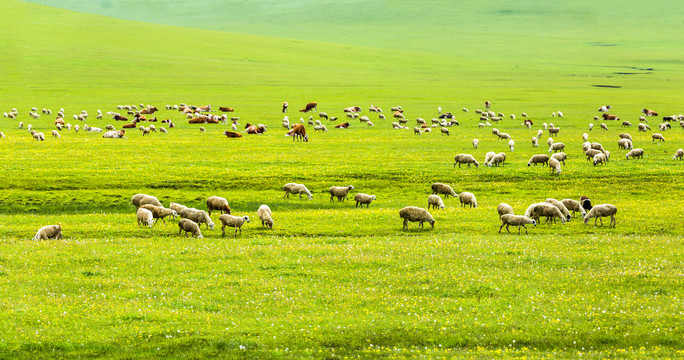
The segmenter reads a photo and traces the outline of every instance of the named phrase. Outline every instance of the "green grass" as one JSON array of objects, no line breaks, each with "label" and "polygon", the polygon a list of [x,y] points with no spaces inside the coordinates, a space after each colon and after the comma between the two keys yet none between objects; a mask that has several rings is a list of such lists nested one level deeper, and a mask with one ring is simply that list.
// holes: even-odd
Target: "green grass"
[{"label": "green grass", "polygon": [[[671,159],[684,142],[684,131],[677,125],[663,133],[667,142],[653,143],[647,134],[608,121],[609,131],[600,130],[593,118],[599,105],[611,103],[620,116],[636,124],[641,107],[654,108],[664,114],[679,113],[680,49],[672,44],[676,29],[643,51],[638,42],[665,29],[646,26],[633,43],[626,41],[636,30],[619,36],[620,47],[589,46],[589,31],[563,17],[558,21],[574,31],[549,30],[551,39],[539,58],[488,55],[477,40],[498,38],[501,54],[512,54],[522,43],[504,40],[550,27],[549,21],[530,22],[510,35],[505,27],[464,34],[462,53],[419,42],[420,31],[406,40],[413,45],[402,50],[389,49],[382,40],[387,33],[349,32],[349,39],[363,39],[362,46],[351,46],[331,35],[341,27],[336,23],[316,34],[318,42],[267,37],[278,22],[253,35],[149,24],[71,12],[17,1],[0,4],[6,26],[0,35],[5,73],[0,79],[0,113],[17,107],[19,120],[0,119],[0,157],[3,161],[0,188],[0,358],[73,357],[151,358],[257,357],[276,358],[388,357],[557,358],[681,358],[684,354],[682,315],[682,163]],[[269,132],[232,141],[220,136],[226,125],[208,125],[203,135],[177,112],[162,110],[157,116],[172,119],[179,127],[147,137],[132,129],[125,140],[105,140],[98,134],[62,130],[62,139],[50,138],[54,116],[29,119],[29,108],[65,108],[68,118],[84,109],[92,116],[86,123],[101,127],[118,122],[92,119],[97,110],[114,111],[117,105],[142,103],[160,106],[182,102],[236,107],[241,123],[266,123]],[[415,136],[411,130],[391,130],[389,123],[370,115],[377,126],[369,128],[354,121],[350,129],[316,133],[308,126],[310,143],[293,143],[281,127],[280,103],[289,101],[291,121],[298,122],[297,108],[316,99],[320,110],[343,119],[342,108],[352,105],[389,107],[402,104],[409,119],[435,117],[437,105],[455,113],[460,123],[447,138],[437,132]],[[179,237],[175,220],[149,228],[137,228],[130,196],[142,192],[157,196],[166,205],[172,201],[204,209],[207,196],[226,196],[234,213],[252,218],[237,238],[202,228],[204,240]],[[530,226],[528,235],[498,234],[497,204],[507,202],[520,214],[530,204],[551,197],[576,199],[581,195],[618,206],[616,229],[583,224],[576,218],[566,224]],[[445,199],[447,209],[431,211],[436,220],[435,229],[419,232],[415,223],[404,233],[397,210],[408,205],[425,207],[431,183],[438,181],[477,195],[478,209],[462,209],[455,198]],[[550,175],[547,168],[525,166],[531,155],[547,151],[545,134],[538,149],[528,142],[544,122],[557,124],[569,158],[560,176]],[[494,101],[494,110],[519,116],[493,126],[512,135],[517,147],[513,153],[486,128],[480,130],[474,111],[487,99]],[[349,184],[378,198],[368,209],[355,209],[352,202],[329,202],[328,187]],[[481,162],[488,150],[508,153],[505,167],[453,168],[453,155],[470,152]],[[581,134],[586,132],[613,154],[608,165],[595,167],[581,157]],[[635,146],[646,149],[644,160],[626,160],[617,145],[618,133],[631,132]],[[65,238],[58,241],[30,241],[40,226],[61,222]],[[301,181],[314,193],[314,199],[283,198],[282,184]],[[262,229],[254,211],[263,203],[273,208],[274,230]],[[26,130],[28,124],[47,135],[46,142],[35,142]],[[376,25],[407,31],[416,25],[390,26],[392,18],[381,18]],[[519,124],[523,110],[536,122],[530,131]],[[592,87],[598,83],[624,86],[618,89]],[[437,26],[422,29],[440,39]],[[550,117],[558,109],[566,113],[563,119]],[[472,149],[471,139],[480,139],[479,149]],[[391,5],[415,8],[410,1]],[[495,12],[492,22],[508,16]],[[629,17],[615,27],[625,30]],[[441,4],[422,9],[431,14]],[[655,130],[659,119],[648,122]]]}]

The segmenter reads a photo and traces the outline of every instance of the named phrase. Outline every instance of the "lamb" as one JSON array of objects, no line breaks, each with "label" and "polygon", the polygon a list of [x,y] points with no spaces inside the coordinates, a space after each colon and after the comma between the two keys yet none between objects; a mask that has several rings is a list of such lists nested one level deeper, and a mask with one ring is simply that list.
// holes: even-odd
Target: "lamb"
[{"label": "lamb", "polygon": [[[140,207],[141,209],[145,209],[150,211],[155,219],[163,219],[162,220],[165,225],[164,217],[171,216],[175,219],[179,215],[175,210],[149,204],[145,204]],[[156,225],[157,220],[153,223]]]},{"label": "lamb", "polygon": [[666,141],[665,140],[662,134],[658,133],[654,133],[653,135],[652,133],[652,141],[658,140],[662,141]]},{"label": "lamb", "polygon": [[520,234],[520,228],[521,226],[526,229],[526,234],[528,234],[528,231],[525,225],[527,224],[531,224],[535,226],[537,225],[537,221],[521,215],[505,214],[500,217],[502,224],[499,231],[499,234],[505,225],[508,232],[510,234],[509,225],[518,226],[518,234]]},{"label": "lamb", "polygon": [[139,208],[136,213],[138,227],[139,226],[140,228],[141,224],[149,226],[150,228],[153,226],[154,222],[153,218],[153,214],[150,210],[142,208]]},{"label": "lamb", "polygon": [[349,185],[345,187],[332,187],[329,189],[330,197],[330,201],[332,202],[334,197],[337,197],[339,203],[339,201],[347,200],[347,196],[349,192],[349,191],[354,189],[354,185]]},{"label": "lamb", "polygon": [[211,215],[212,211],[217,210],[221,211],[222,214],[231,214],[231,210],[229,206],[228,201],[224,198],[216,196],[212,196],[206,199],[206,203],[208,210],[208,214]]},{"label": "lamb", "polygon": [[499,166],[499,164],[503,164],[505,162],[506,154],[504,153],[499,153],[495,155],[494,155],[486,165],[490,167],[494,165]]},{"label": "lamb", "polygon": [[61,224],[56,225],[49,225],[41,227],[36,234],[31,240],[40,240],[53,239],[57,240],[62,238],[62,231]]},{"label": "lamb", "polygon": [[219,217],[222,224],[222,236],[225,236],[225,227],[227,226],[235,228],[235,235],[236,237],[239,229],[241,235],[241,228],[245,222],[249,222],[250,221],[248,216],[239,217],[237,216],[233,216],[228,214],[224,214]]},{"label": "lamb", "polygon": [[684,156],[684,149],[679,148],[675,153],[673,157],[673,160],[679,159],[681,161]]},{"label": "lamb", "polygon": [[562,213],[557,207],[545,202],[530,205],[526,211],[525,214],[526,217],[531,218],[539,222],[540,217],[546,217],[548,222],[557,217],[561,220],[562,224],[565,224],[565,218]]},{"label": "lamb", "polygon": [[366,204],[368,209],[370,203],[377,198],[376,197],[375,195],[370,195],[362,193],[357,193],[354,198],[356,202],[356,206],[357,208],[360,203],[361,205]]},{"label": "lamb", "polygon": [[574,217],[575,212],[580,212],[583,218],[586,214],[586,213],[585,209],[581,206],[580,202],[572,199],[562,199],[561,202],[564,205],[568,211],[572,211]]},{"label": "lamb", "polygon": [[597,153],[599,154],[594,155],[593,162],[594,166],[598,165],[599,164],[605,164],[607,160],[606,154],[602,153]]},{"label": "lamb", "polygon": [[514,147],[515,143],[514,140],[510,139],[508,143],[510,151],[514,151]]},{"label": "lamb", "polygon": [[614,228],[616,224],[615,221],[615,217],[614,217],[617,212],[617,207],[611,204],[601,204],[593,207],[585,217],[584,215],[584,223],[587,224],[590,218],[595,218],[595,227],[596,225],[596,220],[601,220],[601,226],[603,226],[602,217],[606,217],[611,216],[611,221],[608,227],[612,227],[610,225]]},{"label": "lamb", "polygon": [[549,157],[548,155],[544,154],[536,154],[538,155],[533,155],[528,162],[528,166],[534,165],[535,166],[538,164],[544,164],[548,165]]},{"label": "lamb", "polygon": [[463,192],[459,194],[459,200],[460,202],[462,207],[464,207],[467,205],[469,205],[471,209],[472,208],[477,208],[478,204],[475,197],[473,193],[467,192]]},{"label": "lamb", "polygon": [[441,197],[437,195],[429,195],[428,200],[428,209],[434,208],[435,209],[440,208],[438,209],[443,209],[446,207],[445,206]]},{"label": "lamb", "polygon": [[478,139],[474,139],[472,140],[472,144],[475,150],[476,149],[477,149],[479,144],[479,140]]},{"label": "lamb", "polygon": [[630,157],[637,158],[643,158],[644,150],[640,148],[635,148],[626,154],[626,159],[630,159]]},{"label": "lamb", "polygon": [[186,206],[173,202],[171,202],[169,208],[176,211],[179,215],[182,210],[187,208]]},{"label": "lamb", "polygon": [[454,168],[458,163],[459,169],[461,164],[467,164],[469,168],[471,164],[473,164],[477,167],[479,167],[479,163],[477,161],[472,155],[468,154],[459,154],[455,156]]},{"label": "lamb", "polygon": [[451,196],[456,197],[458,196],[453,189],[449,185],[441,183],[434,183],[431,185],[432,193],[433,194],[444,194],[446,199],[447,198],[451,195]]},{"label": "lamb", "polygon": [[163,206],[156,197],[144,194],[136,194],[131,198],[131,202],[136,208],[137,209],[143,205],[148,204],[163,207]]},{"label": "lamb", "polygon": [[434,225],[435,221],[431,215],[428,211],[422,208],[412,206],[403,207],[399,212],[400,217],[403,219],[403,230],[408,231],[408,222],[419,222],[420,228],[422,232],[424,222],[428,222],[434,230]]},{"label": "lamb", "polygon": [[301,200],[302,194],[308,195],[307,196],[309,200],[313,199],[313,197],[308,189],[302,184],[290,183],[288,183],[283,186],[283,190],[285,191],[284,199],[285,197],[289,198],[289,194],[295,194],[293,195],[299,194],[299,197]]},{"label": "lamb", "polygon": [[272,214],[270,207],[267,205],[262,205],[258,208],[257,213],[257,215],[261,221],[262,222],[262,226],[267,226],[272,229],[273,225],[273,220],[271,216]]},{"label": "lamb", "polygon": [[548,164],[550,168],[551,173],[556,172],[556,174],[560,174],[561,172],[561,170],[560,161],[555,158],[551,157],[549,160]]},{"label": "lamb", "polygon": [[193,236],[199,238],[197,239],[202,239],[203,237],[200,230],[199,225],[193,221],[192,220],[183,218],[179,221],[178,226],[179,224],[179,237],[181,233],[181,232],[185,231],[187,238],[187,233],[190,233],[192,238]]},{"label": "lamb", "polygon": [[551,145],[548,152],[550,153],[552,152],[556,152],[564,150],[565,146],[562,142],[558,142]]},{"label": "lamb", "polygon": [[568,222],[571,218],[571,214],[562,202],[552,198],[549,198],[544,201],[557,207],[566,218]]},{"label": "lamb", "polygon": [[512,208],[509,204],[505,203],[502,203],[497,206],[497,210],[499,217],[500,217],[506,214],[510,214],[513,215],[514,213],[513,209]]},{"label": "lamb", "polygon": [[207,228],[213,230],[214,228],[214,224],[210,217],[208,213],[202,210],[191,208],[185,208],[180,213],[181,218],[189,219],[195,222],[199,225],[205,223]]}]

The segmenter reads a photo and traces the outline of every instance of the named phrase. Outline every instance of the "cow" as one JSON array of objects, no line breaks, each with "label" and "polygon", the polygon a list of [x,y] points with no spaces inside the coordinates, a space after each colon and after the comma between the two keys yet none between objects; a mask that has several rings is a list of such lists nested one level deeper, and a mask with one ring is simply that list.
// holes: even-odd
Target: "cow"
[{"label": "cow", "polygon": [[349,113],[354,113],[362,111],[360,110],[362,109],[358,106],[351,106],[353,107],[348,107],[344,109],[344,112]]},{"label": "cow", "polygon": [[114,114],[113,117],[114,120],[119,121],[128,121],[128,118],[119,114]]},{"label": "cow", "polygon": [[604,113],[602,116],[604,120],[620,120],[620,118],[616,115],[611,115],[607,113]]},{"label": "cow", "polygon": [[306,105],[304,109],[301,109],[298,111],[306,113],[312,110],[318,111],[317,110],[317,102],[311,102],[307,104]]},{"label": "cow", "polygon": [[103,138],[125,138],[125,130],[120,130],[118,131],[109,131],[105,133],[104,132]]},{"label": "cow", "polygon": [[266,131],[266,128],[265,127],[260,125],[261,126],[252,125],[248,123],[247,123],[243,132],[247,132],[249,134],[261,134]]},{"label": "cow", "polygon": [[611,108],[612,110],[612,106],[608,105],[603,105],[605,106],[601,106],[598,110],[600,112],[606,112],[610,110]]},{"label": "cow", "polygon": [[293,141],[297,140],[300,141],[308,142],[308,136],[306,132],[305,128],[303,124],[295,124],[292,128],[286,135],[287,136],[293,136]]},{"label": "cow", "polygon": [[211,105],[207,105],[205,106],[197,107],[197,111],[198,110],[201,112],[208,112],[212,111],[211,109]]},{"label": "cow", "polygon": [[224,112],[234,112],[234,109],[229,107],[219,107],[219,111]]},{"label": "cow", "polygon": [[335,128],[346,129],[350,126],[350,123],[348,122],[344,123],[343,123],[335,125]]},{"label": "cow", "polygon": [[222,133],[228,138],[241,138],[242,136],[242,134],[234,132],[230,132],[226,130]]},{"label": "cow", "polygon": [[57,117],[54,123],[55,125],[59,124],[61,125],[65,125],[65,123],[63,119],[64,118],[58,117]]},{"label": "cow", "polygon": [[452,119],[456,117],[451,113],[449,112],[444,114],[439,115],[439,118],[442,119]]},{"label": "cow", "polygon": [[157,111],[160,111],[154,106],[147,108],[141,110],[140,113],[141,114],[152,114]]},{"label": "cow", "polygon": [[196,117],[192,118],[187,122],[190,124],[202,124],[206,123],[206,118]]},{"label": "cow", "polygon": [[650,110],[645,108],[640,111],[646,115],[644,116],[658,116],[658,113],[652,110]]},{"label": "cow", "polygon": [[127,123],[122,126],[122,128],[135,128],[137,127],[136,123]]}]

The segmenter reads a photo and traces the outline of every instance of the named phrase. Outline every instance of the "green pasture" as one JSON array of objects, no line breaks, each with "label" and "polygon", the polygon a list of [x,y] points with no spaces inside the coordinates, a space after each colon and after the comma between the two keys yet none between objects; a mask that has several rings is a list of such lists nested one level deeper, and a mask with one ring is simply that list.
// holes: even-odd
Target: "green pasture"
[{"label": "green pasture", "polygon": [[[190,12],[190,2],[177,2],[174,14],[154,12],[157,2],[93,1],[73,12],[26,2],[7,0],[0,5],[4,23],[0,36],[0,114],[18,108],[18,119],[0,118],[0,160],[0,358],[405,358],[680,358],[684,356],[682,257],[682,163],[671,158],[684,144],[684,129],[675,121],[662,143],[650,141],[664,115],[681,114],[682,48],[675,45],[681,26],[667,28],[646,17],[638,30],[628,25],[643,15],[629,4],[609,6],[621,20],[610,30],[596,15],[596,5],[531,2],[517,5],[492,1],[451,7],[451,2],[317,2],[308,11],[272,2],[199,2],[214,11]],[[250,216],[240,235],[222,237],[217,213],[214,231],[202,226],[203,240],[178,236],[177,219],[149,228],[137,227],[131,197],[139,192],[154,195],[167,207],[171,201],[206,210],[205,199],[213,195],[228,198],[233,214]],[[583,224],[578,214],[569,222],[528,227],[529,235],[500,233],[496,205],[506,201],[521,215],[530,204],[550,198],[580,198],[617,205],[616,228]],[[117,104],[157,105],[159,119],[172,119],[177,126],[165,134],[128,130],[126,140],[103,139],[101,133],[61,130],[59,139],[51,137],[55,113],[62,107],[70,124],[120,127],[124,122],[95,118],[96,112],[117,111]],[[241,123],[268,124],[267,133],[230,140],[221,135],[228,125],[192,125],[178,112],[163,107],[181,103],[234,107]],[[404,232],[398,210],[409,205],[425,207],[433,181],[476,194],[478,208],[460,208],[457,198],[445,198],[446,209],[432,211],[436,228],[419,231],[415,222]],[[530,140],[545,122],[562,128],[555,141],[565,143],[568,159],[558,176],[545,167],[526,165],[531,155],[548,152],[546,131],[535,149]],[[293,142],[282,126],[281,102],[289,101],[291,124],[316,115],[296,112],[310,101],[339,121],[321,120],[330,130],[321,134],[306,123],[309,143]],[[446,136],[438,130],[414,136],[415,118],[437,118],[437,106],[454,113],[460,124]],[[369,208],[355,208],[353,201],[330,203],[328,187],[351,185],[358,191],[378,196]],[[595,167],[581,152],[583,132],[612,153],[608,164]],[[487,99],[506,119],[480,129],[476,111]],[[620,132],[629,132],[645,158],[629,161],[616,143]],[[620,121],[606,121],[609,131],[600,130],[597,107],[607,104],[633,127],[623,128]],[[43,241],[30,240],[42,225],[62,223],[64,239]],[[282,185],[289,182],[305,183],[315,198],[283,197]],[[403,106],[409,129],[392,130],[390,106]],[[375,127],[345,118],[343,108],[360,105]],[[639,112],[646,106],[662,115],[648,120],[653,131],[637,132]],[[263,203],[273,209],[274,229],[262,228],[255,211]],[[487,151],[506,152],[506,165],[490,168],[482,164]],[[453,157],[461,152],[474,155],[481,167],[453,167]],[[326,22],[327,6],[350,6],[359,17],[346,14]],[[492,127],[512,135],[515,151],[491,134]],[[235,20],[208,25],[227,9],[235,9]],[[672,18],[659,1],[644,12]],[[54,111],[35,120],[28,115],[33,106]],[[384,108],[387,121],[367,112],[370,104]],[[45,134],[45,142],[34,141],[27,130],[28,125]],[[522,126],[522,111],[536,122],[531,130]],[[262,6],[275,21],[253,15]],[[90,115],[85,123],[71,118],[84,110]],[[349,130],[334,129],[334,123],[351,121]],[[40,2],[68,7],[78,2]],[[459,8],[464,18],[450,21]],[[557,23],[541,15],[557,14]]]}]

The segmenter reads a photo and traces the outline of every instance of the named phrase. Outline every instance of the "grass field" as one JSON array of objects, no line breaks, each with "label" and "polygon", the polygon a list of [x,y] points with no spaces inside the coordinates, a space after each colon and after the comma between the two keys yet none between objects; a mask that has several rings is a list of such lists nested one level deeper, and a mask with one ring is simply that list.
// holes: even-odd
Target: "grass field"
[{"label": "grass field", "polygon": [[[485,27],[472,18],[502,3],[488,2],[464,7],[463,20],[440,27],[414,14],[415,8],[444,20],[457,10],[439,2],[421,7],[413,2],[336,2],[364,14],[390,6],[403,22],[385,14],[357,29],[348,14],[327,23],[318,2],[310,13],[270,6],[271,15],[290,14],[278,22],[257,17],[253,8],[270,2],[203,2],[208,7],[227,7],[195,14],[187,10],[190,2],[175,4],[184,21],[168,14],[133,20],[201,27],[196,29],[116,19],[10,0],[0,4],[3,15],[0,112],[19,109],[19,119],[1,121],[0,229],[0,358],[110,357],[115,358],[255,358],[437,358],[683,358],[684,351],[682,262],[682,163],[671,158],[684,144],[684,130],[674,122],[663,144],[650,141],[660,118],[648,121],[654,131],[643,133],[610,121],[606,132],[592,119],[599,105],[611,104],[617,114],[637,125],[641,108],[653,108],[665,115],[680,113],[682,49],[676,45],[681,26],[661,27],[646,18],[639,30],[627,26],[641,14],[628,5],[613,9],[621,20],[599,40],[592,37],[606,26],[595,18],[594,4],[579,1],[575,12],[560,4],[543,5],[540,11],[562,14],[556,23],[531,10],[536,2],[488,15],[499,27]],[[92,127],[123,123],[93,119],[96,110],[115,111],[118,104],[180,104],[233,106],[242,123],[267,123],[266,134],[229,140],[220,135],[226,125],[207,125],[204,134],[177,112],[162,109],[157,117],[173,119],[178,128],[144,137],[135,129],[125,140],[106,140],[98,134],[62,130],[60,139],[51,138],[54,116],[28,117],[30,107],[64,109],[72,125],[71,115],[87,109]],[[137,228],[130,197],[139,192],[157,196],[165,206],[172,201],[203,209],[208,195],[227,197],[234,214],[251,216],[241,235],[221,237],[220,222],[215,230],[202,229],[204,240],[179,237],[175,220],[149,228]],[[618,206],[617,227],[585,225],[576,217],[566,224],[530,226],[528,235],[500,234],[496,206],[503,201],[522,214],[529,204],[551,197],[577,199],[581,195]],[[344,119],[343,108],[358,104],[377,126],[369,128],[355,120],[349,129],[317,133],[308,125],[310,143],[293,143],[281,126],[281,102],[289,101],[291,122],[299,121],[298,107],[318,100],[319,110]],[[446,209],[433,211],[435,229],[402,231],[398,210],[409,205],[425,207],[432,182],[444,182],[478,196],[478,209],[461,209],[456,198],[445,199]],[[366,111],[371,103],[384,109],[401,104],[408,119],[437,117],[437,105],[455,114],[461,125],[446,136],[394,129]],[[528,141],[545,122],[557,125],[569,158],[560,176],[550,175],[548,168],[526,166],[530,155],[547,152],[545,133],[536,149]],[[489,98],[495,111],[518,115],[493,126],[512,135],[517,145],[513,153],[486,128],[480,130],[474,110]],[[329,202],[328,187],[347,185],[378,197],[368,209],[356,209],[353,202]],[[459,153],[472,153],[481,164],[487,151],[508,153],[505,167],[453,168],[453,156]],[[121,17],[121,5],[142,6],[128,13],[153,13],[155,2],[92,2],[79,10]],[[608,165],[595,167],[580,152],[584,132],[612,153]],[[619,132],[629,132],[646,154],[643,160],[626,160],[617,142]],[[216,19],[230,4],[244,27],[238,32],[233,21],[203,30],[199,20]],[[64,240],[30,241],[40,226],[61,222]],[[283,198],[282,184],[305,183],[315,199]],[[276,225],[271,230],[261,227],[254,211],[262,204],[270,205]],[[46,135],[46,142],[35,142],[25,128],[29,124]],[[522,111],[536,122],[531,130],[520,125]],[[658,15],[664,4],[655,3],[645,13]],[[561,119],[550,115],[559,109],[566,115]],[[472,138],[480,139],[479,149],[472,149]],[[462,37],[448,37],[461,26]],[[395,46],[402,37],[408,46]]]}]

